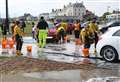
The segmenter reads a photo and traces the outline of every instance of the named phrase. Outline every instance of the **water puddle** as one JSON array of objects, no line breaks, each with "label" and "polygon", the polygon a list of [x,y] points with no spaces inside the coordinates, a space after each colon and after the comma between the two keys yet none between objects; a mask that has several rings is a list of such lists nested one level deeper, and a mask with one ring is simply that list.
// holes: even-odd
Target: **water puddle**
[{"label": "water puddle", "polygon": [[[60,81],[61,79],[61,82],[67,82],[65,81],[69,82],[67,81],[74,82],[120,82],[120,76],[119,76],[112,74],[110,73],[112,72],[107,71],[103,70],[105,71],[95,70],[67,70],[63,71],[55,71],[45,72],[35,73],[37,72],[31,73],[24,73],[23,76],[26,77],[39,79],[44,80],[58,80]],[[92,73],[93,72],[95,73]]]}]

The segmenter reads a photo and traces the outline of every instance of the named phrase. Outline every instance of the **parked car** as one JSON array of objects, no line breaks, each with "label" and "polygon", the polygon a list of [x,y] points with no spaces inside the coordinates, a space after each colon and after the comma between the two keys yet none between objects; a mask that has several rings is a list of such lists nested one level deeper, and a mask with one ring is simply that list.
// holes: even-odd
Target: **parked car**
[{"label": "parked car", "polygon": [[108,29],[109,28],[117,26],[120,26],[120,20],[116,20],[118,21],[113,21],[108,23],[105,25],[101,25],[99,28],[102,33],[105,33]]},{"label": "parked car", "polygon": [[120,59],[120,26],[115,27],[109,28],[107,32],[100,36],[100,38],[97,45],[97,50],[98,54],[101,54],[98,56],[102,56],[103,59],[107,61],[112,62],[116,61]]},{"label": "parked car", "polygon": [[50,22],[48,22],[48,33],[47,42],[58,42],[58,40],[56,32],[56,25],[55,27],[54,23]]}]

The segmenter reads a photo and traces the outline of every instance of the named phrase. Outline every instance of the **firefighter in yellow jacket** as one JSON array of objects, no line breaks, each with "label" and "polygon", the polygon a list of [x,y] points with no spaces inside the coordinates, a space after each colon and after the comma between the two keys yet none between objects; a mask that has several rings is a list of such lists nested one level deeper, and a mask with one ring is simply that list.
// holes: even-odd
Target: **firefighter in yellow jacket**
[{"label": "firefighter in yellow jacket", "polygon": [[91,34],[90,33],[89,26],[88,25],[84,25],[84,27],[81,31],[80,35],[81,41],[84,45],[84,48],[90,48],[91,43],[90,38],[89,38]]},{"label": "firefighter in yellow jacket", "polygon": [[[58,24],[57,27],[57,34],[59,38],[60,44],[61,42],[64,43],[65,39],[63,38],[66,36],[66,32],[64,27],[60,24]],[[62,41],[60,40],[62,39]]]},{"label": "firefighter in yellow jacket", "polygon": [[95,48],[94,52],[96,52],[96,46],[98,42],[99,37],[98,36],[98,31],[99,33],[98,26],[95,19],[94,19],[90,22],[89,27],[90,32],[94,37]]},{"label": "firefighter in yellow jacket", "polygon": [[22,47],[23,43],[23,37],[22,39],[23,33],[20,28],[20,22],[18,21],[16,21],[14,29],[14,35],[16,43],[16,55],[18,56],[23,55],[21,52]]}]

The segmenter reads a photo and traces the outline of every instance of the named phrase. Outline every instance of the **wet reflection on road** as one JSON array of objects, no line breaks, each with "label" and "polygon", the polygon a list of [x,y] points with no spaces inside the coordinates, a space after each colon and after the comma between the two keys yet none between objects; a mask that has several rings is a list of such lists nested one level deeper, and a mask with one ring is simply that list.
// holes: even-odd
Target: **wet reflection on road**
[{"label": "wet reflection on road", "polygon": [[[96,78],[104,78],[104,79],[108,77],[120,77],[120,62],[116,63],[109,63],[99,59],[95,58],[95,54],[94,56],[93,52],[94,51],[90,50],[90,54],[91,58],[89,59],[92,64],[96,65],[96,69],[86,69],[74,70],[56,71],[47,72],[33,73],[25,73],[24,76],[26,77],[30,77],[37,78],[45,80],[64,80],[59,82],[63,82],[94,82],[98,82],[96,81],[92,81]],[[64,62],[69,63],[80,64],[80,62],[84,60],[82,53],[82,46],[76,46],[72,43],[64,44],[60,45],[56,44],[49,44],[45,47],[47,48],[42,49],[38,47],[35,41],[27,38],[28,39],[24,39],[24,43],[22,51],[24,55],[25,56],[29,57],[42,59],[46,59],[59,62]],[[11,56],[15,56],[15,49],[10,50],[8,49],[4,50],[0,50],[1,55]],[[32,46],[32,51],[31,53],[27,52],[27,46],[30,46],[28,45]],[[100,82],[105,82],[101,80]],[[6,53],[1,53],[4,52]],[[77,56],[76,54],[77,52]],[[120,82],[119,80],[118,82]]]}]

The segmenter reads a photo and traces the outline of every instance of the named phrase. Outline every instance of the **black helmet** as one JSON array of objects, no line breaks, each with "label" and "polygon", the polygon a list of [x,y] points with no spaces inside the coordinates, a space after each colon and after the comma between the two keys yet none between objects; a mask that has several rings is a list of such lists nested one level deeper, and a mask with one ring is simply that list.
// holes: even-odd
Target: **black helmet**
[{"label": "black helmet", "polygon": [[43,21],[44,17],[42,15],[40,19],[42,19]]}]

